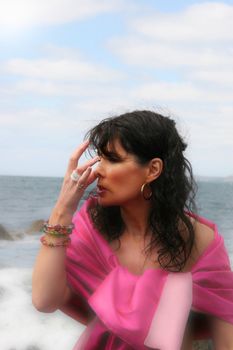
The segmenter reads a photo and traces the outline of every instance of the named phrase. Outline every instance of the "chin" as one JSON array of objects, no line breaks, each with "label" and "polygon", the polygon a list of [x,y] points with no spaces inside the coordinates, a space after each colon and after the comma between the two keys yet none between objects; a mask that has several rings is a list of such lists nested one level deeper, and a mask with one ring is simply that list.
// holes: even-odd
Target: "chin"
[{"label": "chin", "polygon": [[103,200],[101,198],[97,198],[98,204],[102,206],[103,207],[113,206],[116,205],[115,203],[111,201]]},{"label": "chin", "polygon": [[110,199],[104,198],[100,196],[97,197],[98,204],[104,207],[113,206],[120,206],[121,204],[121,202],[113,199],[112,200]]}]

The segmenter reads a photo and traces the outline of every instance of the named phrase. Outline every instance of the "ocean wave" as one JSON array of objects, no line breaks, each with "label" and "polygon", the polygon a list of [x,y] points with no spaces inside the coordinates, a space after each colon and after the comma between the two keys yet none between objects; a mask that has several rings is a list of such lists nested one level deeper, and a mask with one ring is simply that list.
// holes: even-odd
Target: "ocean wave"
[{"label": "ocean wave", "polygon": [[43,227],[44,220],[40,219],[36,220],[34,220],[30,225],[24,229],[18,229],[11,230],[9,231],[4,225],[0,224],[0,240],[4,240],[11,241],[23,239],[26,237],[24,236],[40,233]]},{"label": "ocean wave", "polygon": [[[32,268],[23,269],[15,268],[2,268],[0,271],[0,326],[1,331],[0,344],[0,350],[54,350],[54,345],[57,350],[71,350],[79,337],[86,327],[79,323],[58,310],[52,313],[46,313],[40,312],[33,306],[31,294],[32,276]],[[57,341],[59,333],[59,343]]]}]

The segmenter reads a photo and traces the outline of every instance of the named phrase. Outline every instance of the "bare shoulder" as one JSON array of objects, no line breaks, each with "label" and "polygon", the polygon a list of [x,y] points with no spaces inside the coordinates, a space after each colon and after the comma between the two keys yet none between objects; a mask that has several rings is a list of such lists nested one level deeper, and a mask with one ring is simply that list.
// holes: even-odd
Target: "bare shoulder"
[{"label": "bare shoulder", "polygon": [[197,245],[197,249],[200,255],[205,251],[212,242],[214,240],[215,234],[214,229],[210,227],[206,224],[200,222],[200,221],[192,219],[192,223],[194,228],[196,245]]},{"label": "bare shoulder", "polygon": [[203,223],[191,217],[189,217],[194,229],[194,243],[192,251],[187,263],[185,270],[190,271],[190,270],[195,263],[202,254],[214,240],[215,234],[214,229]]}]

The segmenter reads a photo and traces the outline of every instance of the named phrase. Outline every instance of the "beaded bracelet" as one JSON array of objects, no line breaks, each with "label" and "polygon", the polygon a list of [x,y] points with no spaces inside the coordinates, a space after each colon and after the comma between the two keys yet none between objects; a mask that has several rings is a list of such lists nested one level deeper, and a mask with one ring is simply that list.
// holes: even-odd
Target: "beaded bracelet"
[{"label": "beaded bracelet", "polygon": [[74,227],[74,225],[73,223],[67,226],[63,226],[59,224],[53,225],[48,224],[48,219],[45,223],[44,221],[43,230],[44,233],[58,236],[63,235],[63,236],[66,235],[66,236],[71,234]]},{"label": "beaded bracelet", "polygon": [[71,234],[66,234],[55,231],[51,231],[43,230],[43,232],[47,235],[53,236],[55,237],[59,237],[57,238],[62,237],[67,237]]},{"label": "beaded bracelet", "polygon": [[48,224],[49,220],[48,219],[45,223],[44,221],[43,229],[47,231],[56,231],[63,234],[71,234],[74,227],[74,225],[73,223],[69,225],[62,225],[58,224],[54,225]]},{"label": "beaded bracelet", "polygon": [[71,240],[69,237],[64,240],[65,239],[61,240],[57,240],[57,242],[55,243],[51,241],[47,241],[46,238],[45,234],[44,236],[40,237],[40,240],[43,245],[50,247],[67,247],[69,244]]}]

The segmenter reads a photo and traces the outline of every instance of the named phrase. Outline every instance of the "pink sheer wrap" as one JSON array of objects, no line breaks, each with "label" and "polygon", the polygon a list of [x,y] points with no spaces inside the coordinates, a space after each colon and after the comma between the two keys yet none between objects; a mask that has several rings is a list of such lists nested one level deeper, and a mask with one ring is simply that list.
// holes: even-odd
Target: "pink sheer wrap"
[{"label": "pink sheer wrap", "polygon": [[171,350],[180,350],[186,325],[191,308],[203,313],[213,315],[233,324],[233,274],[231,270],[229,258],[225,247],[223,237],[218,233],[217,226],[204,218],[198,216],[198,220],[215,230],[215,238],[201,256],[190,272],[182,273],[171,273],[160,268],[149,268],[141,275],[134,275],[119,263],[118,258],[101,234],[93,226],[87,212],[87,206],[95,201],[95,197],[90,197],[73,217],[74,229],[71,236],[71,245],[66,251],[66,264],[67,282],[77,296],[70,304],[61,308],[63,312],[74,318],[82,317],[85,312],[92,312],[94,317],[77,342],[73,350],[83,349],[130,350],[154,349]]}]

